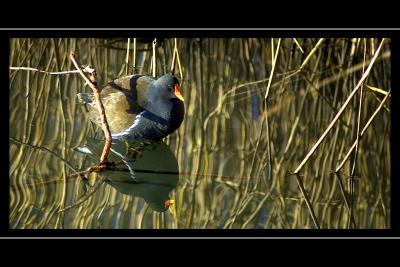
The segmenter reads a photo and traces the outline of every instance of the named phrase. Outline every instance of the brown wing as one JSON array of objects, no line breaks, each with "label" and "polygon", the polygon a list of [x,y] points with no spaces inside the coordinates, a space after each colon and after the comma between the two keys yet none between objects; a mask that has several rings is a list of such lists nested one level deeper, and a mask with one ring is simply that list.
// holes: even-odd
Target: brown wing
[{"label": "brown wing", "polygon": [[[126,111],[131,109],[131,104],[127,99],[126,95],[123,92],[117,91],[102,96],[102,101],[105,111],[110,130],[112,134],[118,133],[123,131],[130,127],[133,123],[136,116],[136,113],[129,113]],[[94,104],[91,108],[90,117],[91,120],[100,126],[101,126],[101,120],[99,115],[97,111],[97,108]]]},{"label": "brown wing", "polygon": [[138,103],[141,108],[145,108],[148,102],[146,98],[146,92],[150,85],[154,80],[153,78],[146,76],[140,76],[136,81],[136,89],[138,98]]},{"label": "brown wing", "polygon": [[[153,80],[152,78],[144,76],[137,76],[131,75],[114,80],[102,89],[101,94],[102,101],[104,106],[111,133],[114,134],[119,133],[129,128],[133,123],[137,114],[145,107],[147,102],[145,97],[145,93],[150,84]],[[101,120],[97,111],[97,107],[93,104],[89,117],[96,124],[101,125]]]},{"label": "brown wing", "polygon": [[[134,98],[130,102],[138,105],[141,109],[145,108],[148,102],[146,98],[146,92],[150,85],[154,80],[153,78],[147,76],[137,75],[132,75],[117,79],[111,82],[102,90],[102,94],[106,94],[115,92],[115,89],[125,93],[129,97]],[[135,106],[133,106],[132,111],[137,113],[139,109]]]}]

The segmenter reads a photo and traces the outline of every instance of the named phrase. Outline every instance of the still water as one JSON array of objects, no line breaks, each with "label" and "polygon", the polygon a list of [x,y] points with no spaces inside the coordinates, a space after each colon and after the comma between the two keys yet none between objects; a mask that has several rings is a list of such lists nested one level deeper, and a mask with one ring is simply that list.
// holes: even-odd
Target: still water
[{"label": "still water", "polygon": [[[158,39],[154,48],[157,77],[170,72],[175,42],[178,53],[174,74],[180,79],[186,109],[184,121],[179,129],[162,141],[137,152],[130,161],[124,157],[131,149],[124,143],[115,143],[108,159],[122,162],[123,168],[90,174],[85,179],[75,174],[97,163],[103,144],[103,131],[89,121],[86,107],[77,101],[77,93],[91,91],[77,73],[55,75],[24,69],[9,69],[10,127],[9,138],[10,228],[47,229],[117,229],[246,228],[277,229],[344,228],[390,228],[390,163],[390,96],[386,101],[361,139],[357,149],[336,175],[335,171],[357,138],[357,125],[362,129],[391,88],[390,39],[386,39],[379,51],[380,39],[343,38],[333,39],[304,38],[268,39],[252,38],[202,39],[172,39]],[[10,67],[25,67],[54,72],[75,70],[68,55],[74,51],[81,64],[89,64],[97,70],[99,85],[128,74],[153,74],[153,39],[10,39]],[[352,99],[339,119],[296,177],[293,173],[343,105],[376,54],[376,59],[362,87],[362,103],[360,109],[360,91]],[[97,152],[87,155],[86,147]],[[62,208],[73,204],[72,208],[59,212]],[[82,196],[91,192],[90,196],[83,200]]]}]

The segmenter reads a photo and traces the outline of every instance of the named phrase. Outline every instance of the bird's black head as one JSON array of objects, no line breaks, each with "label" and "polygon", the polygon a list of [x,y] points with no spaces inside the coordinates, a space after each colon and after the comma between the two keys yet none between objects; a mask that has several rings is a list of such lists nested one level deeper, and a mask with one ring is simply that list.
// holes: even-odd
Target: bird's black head
[{"label": "bird's black head", "polygon": [[177,98],[181,100],[183,102],[184,100],[182,95],[180,91],[179,80],[174,76],[170,74],[166,74],[158,78],[154,83],[154,87],[159,95],[160,97],[164,97],[169,99],[173,98]]}]

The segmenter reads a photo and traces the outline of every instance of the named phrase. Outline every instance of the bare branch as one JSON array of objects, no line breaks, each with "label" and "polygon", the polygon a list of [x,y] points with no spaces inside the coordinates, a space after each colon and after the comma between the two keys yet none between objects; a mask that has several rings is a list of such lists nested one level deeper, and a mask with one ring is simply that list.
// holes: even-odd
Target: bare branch
[{"label": "bare branch", "polygon": [[93,69],[92,74],[92,80],[87,77],[84,73],[80,67],[80,66],[75,58],[73,53],[71,51],[71,53],[70,57],[73,63],[78,70],[81,75],[84,79],[86,83],[90,86],[93,91],[96,102],[97,107],[100,115],[103,132],[104,132],[106,141],[103,150],[100,160],[99,165],[105,163],[111,146],[112,139],[111,134],[107,120],[104,107],[101,101],[100,95],[100,91],[97,86],[96,84],[97,84],[95,80],[95,72]]},{"label": "bare branch", "polygon": [[23,70],[34,71],[47,74],[48,75],[59,75],[75,73],[79,73],[79,71],[77,70],[66,71],[58,72],[49,72],[41,70],[35,68],[27,67],[9,67],[10,70]]}]

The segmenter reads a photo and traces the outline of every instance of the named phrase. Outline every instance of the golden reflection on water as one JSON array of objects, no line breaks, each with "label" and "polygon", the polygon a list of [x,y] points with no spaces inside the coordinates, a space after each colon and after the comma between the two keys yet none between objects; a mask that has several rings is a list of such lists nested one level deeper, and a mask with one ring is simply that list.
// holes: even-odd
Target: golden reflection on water
[{"label": "golden reflection on water", "polygon": [[[319,39],[297,39],[305,53],[300,52],[292,38],[282,39],[270,88],[267,113],[264,112],[264,98],[272,65],[272,53],[276,53],[278,39],[178,39],[178,48],[184,79],[181,85],[185,99],[186,111],[184,122],[179,129],[164,140],[173,161],[179,165],[179,179],[161,193],[175,200],[175,205],[162,213],[145,195],[153,189],[144,188],[122,189],[110,182],[104,184],[84,203],[63,213],[57,213],[60,207],[73,203],[85,190],[85,183],[79,178],[70,179],[71,174],[88,167],[95,162],[86,155],[77,151],[91,136],[101,138],[101,132],[90,123],[84,106],[78,103],[76,93],[89,91],[78,74],[54,75],[22,70],[10,70],[10,218],[10,228],[262,228],[315,228],[295,178],[291,174],[325,129],[362,75],[364,44],[366,48],[366,59],[370,60],[380,40],[374,39],[327,39],[307,63],[300,74],[285,78],[299,68]],[[353,215],[358,228],[390,228],[390,103],[386,103],[361,141],[356,168]],[[81,63],[91,64],[97,71],[100,85],[124,74],[127,40],[83,39],[10,39],[10,66],[35,68],[47,71],[62,71],[74,69],[69,59],[69,51],[74,50]],[[304,169],[301,176],[317,217],[322,228],[348,228],[349,214],[333,172],[355,140],[357,124],[358,97],[351,104]],[[389,40],[387,40],[365,84],[387,91],[391,88],[390,55]],[[151,74],[151,44],[137,41],[136,70],[132,70],[133,50],[129,55],[129,73]],[[157,74],[169,72],[175,39],[164,39],[158,44],[156,58]],[[378,106],[383,96],[365,88],[361,116],[362,126]],[[347,162],[341,175],[346,191],[351,165]],[[158,176],[153,173],[153,179],[163,181],[165,174]],[[150,160],[157,166],[158,160],[151,155]],[[90,185],[96,177],[94,173],[88,180]],[[153,169],[150,163],[146,171]]]}]

